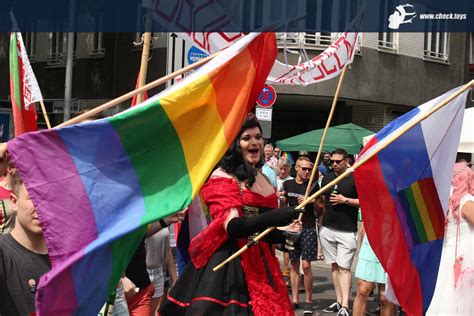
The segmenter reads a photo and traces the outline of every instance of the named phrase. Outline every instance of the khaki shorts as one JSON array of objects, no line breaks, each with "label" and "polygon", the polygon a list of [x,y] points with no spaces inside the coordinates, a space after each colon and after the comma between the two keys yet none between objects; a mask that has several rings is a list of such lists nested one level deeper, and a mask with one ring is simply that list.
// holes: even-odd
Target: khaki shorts
[{"label": "khaki shorts", "polygon": [[356,232],[349,232],[334,230],[326,227],[322,227],[320,231],[320,239],[326,263],[330,264],[335,263],[339,266],[346,269],[350,269],[355,255],[356,247]]}]

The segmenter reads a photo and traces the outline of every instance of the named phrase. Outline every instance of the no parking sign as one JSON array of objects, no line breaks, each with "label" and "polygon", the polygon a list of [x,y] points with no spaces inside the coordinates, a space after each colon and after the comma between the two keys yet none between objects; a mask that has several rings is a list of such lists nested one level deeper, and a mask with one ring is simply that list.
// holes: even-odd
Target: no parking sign
[{"label": "no parking sign", "polygon": [[263,136],[265,138],[271,138],[272,114],[272,107],[276,100],[277,94],[275,90],[272,86],[265,85],[258,97],[257,100],[256,112],[256,116],[259,121],[262,128]]},{"label": "no parking sign", "polygon": [[275,103],[277,95],[276,91],[273,87],[269,85],[265,85],[258,97],[257,100],[257,104],[263,107],[271,107]]}]

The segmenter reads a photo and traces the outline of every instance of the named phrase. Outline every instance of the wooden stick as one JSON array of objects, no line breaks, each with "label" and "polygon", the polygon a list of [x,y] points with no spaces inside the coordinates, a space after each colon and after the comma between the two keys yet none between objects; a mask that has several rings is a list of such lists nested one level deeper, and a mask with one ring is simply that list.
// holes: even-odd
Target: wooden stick
[{"label": "wooden stick", "polygon": [[[308,183],[304,197],[305,201],[310,193],[310,192],[318,166],[318,163],[321,156],[322,149],[324,144],[328,129],[332,120],[334,114],[340,91],[347,67],[346,65],[343,69],[338,82],[332,105],[326,124],[319,146],[316,157],[314,166]],[[302,221],[303,212],[300,212],[298,220]]]},{"label": "wooden stick", "polygon": [[48,129],[51,129],[51,125],[47,114],[45,106],[43,100],[40,100],[40,104],[46,124]]},{"label": "wooden stick", "polygon": [[219,53],[216,53],[209,56],[183,68],[147,84],[142,87],[129,92],[117,98],[107,102],[80,115],[56,126],[57,127],[62,127],[72,125],[80,122],[90,117],[119,104],[124,101],[131,98],[138,93],[146,91],[156,87],[174,78],[179,75],[183,74],[206,63],[215,57]]},{"label": "wooden stick", "polygon": [[[138,88],[142,88],[145,84],[148,64],[150,46],[151,32],[146,32],[144,33],[143,44],[143,48],[142,52],[140,69],[139,76]],[[140,92],[137,96],[137,104],[142,102],[143,100],[144,92]]]},{"label": "wooden stick", "polygon": [[[474,85],[474,80],[471,81],[459,89],[458,91],[448,98],[434,107],[429,111],[416,120],[406,126],[384,144],[360,160],[356,161],[352,167],[347,169],[346,171],[309,197],[302,203],[295,208],[300,209],[306,206],[311,201],[319,196],[329,188],[333,186],[354,172],[359,167],[368,161],[412,128],[450,102],[455,98],[470,88]],[[226,264],[241,254],[249,248],[245,246],[217,266],[212,269],[216,271],[220,269]],[[255,238],[255,240],[260,240],[273,230],[276,227],[269,227]]]}]

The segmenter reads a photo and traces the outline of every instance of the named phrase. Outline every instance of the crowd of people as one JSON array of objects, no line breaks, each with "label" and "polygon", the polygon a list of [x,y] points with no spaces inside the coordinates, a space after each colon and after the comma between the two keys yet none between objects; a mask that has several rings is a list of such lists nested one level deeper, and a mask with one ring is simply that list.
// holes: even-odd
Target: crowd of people
[{"label": "crowd of people", "polygon": [[[314,193],[351,167],[353,160],[343,148],[323,153],[321,162],[315,165],[307,155],[299,155],[293,167],[287,158],[281,156],[281,150],[265,143],[260,125],[256,119],[250,116],[244,122],[235,141],[218,164],[200,191],[213,221],[192,240],[189,247],[190,262],[178,277],[170,242],[170,224],[182,222],[186,215],[186,209],[151,224],[119,282],[113,300],[112,315],[292,315],[299,309],[305,314],[313,314],[313,282],[312,261],[321,260],[330,265],[335,294],[334,301],[323,311],[346,315],[365,315],[368,296],[377,286],[382,315],[395,315],[395,306],[384,295],[387,276],[371,248],[361,222],[357,189],[352,175],[345,178],[301,209],[295,208]],[[35,208],[19,175],[8,161],[6,144],[0,144],[0,171],[4,176],[0,186],[1,213],[0,222],[0,316],[34,314],[34,298],[39,278],[51,268],[47,249]],[[433,306],[432,313],[462,311],[466,314],[472,314],[474,302],[461,290],[474,286],[473,232],[474,228],[474,174],[467,161],[459,161],[454,168],[445,242],[440,268],[441,281],[446,285],[433,294],[457,303]],[[358,288],[354,303],[350,306],[352,267],[357,248],[357,239],[362,240],[355,274]],[[246,244],[249,249],[219,270],[213,271],[216,266]],[[263,239],[256,241],[254,237],[269,227],[277,227]],[[304,301],[300,301],[299,286],[304,286]],[[310,176],[315,166],[317,177],[311,182]],[[283,261],[279,262],[275,249],[282,252]],[[283,276],[288,277],[290,292]],[[453,274],[453,267],[459,270]]]}]

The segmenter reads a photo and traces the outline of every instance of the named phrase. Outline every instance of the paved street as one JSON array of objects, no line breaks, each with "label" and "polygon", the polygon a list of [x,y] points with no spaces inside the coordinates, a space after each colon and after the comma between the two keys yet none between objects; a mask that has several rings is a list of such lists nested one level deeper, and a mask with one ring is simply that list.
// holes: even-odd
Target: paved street
[{"label": "paved street", "polygon": [[[330,266],[321,261],[312,262],[312,269],[314,282],[313,283],[313,292],[312,299],[314,310],[314,315],[337,315],[334,313],[324,313],[322,310],[335,301],[336,296],[334,288],[332,283],[331,270]],[[377,307],[373,297],[369,297],[367,310],[371,311]],[[304,294],[304,289],[301,287],[299,292],[300,302],[304,302],[305,297]],[[355,279],[353,276],[353,283],[351,292],[355,291],[356,287]],[[352,309],[353,300],[355,296],[351,295],[350,309]],[[302,310],[297,310],[296,315],[303,315]],[[352,272],[355,271],[356,260],[354,260]],[[278,250],[276,256],[280,256]]]}]

